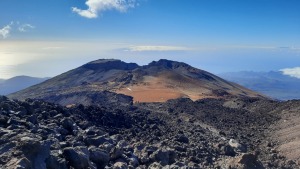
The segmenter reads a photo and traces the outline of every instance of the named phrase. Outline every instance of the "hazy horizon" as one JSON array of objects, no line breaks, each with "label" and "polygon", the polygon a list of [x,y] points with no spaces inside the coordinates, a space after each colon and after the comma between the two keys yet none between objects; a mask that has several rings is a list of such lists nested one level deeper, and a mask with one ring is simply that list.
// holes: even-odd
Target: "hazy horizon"
[{"label": "hazy horizon", "polygon": [[175,0],[85,0],[81,1],[71,0],[53,0],[49,1],[27,0],[22,1],[14,0],[1,0],[0,5],[2,9],[0,13],[0,79],[5,79],[19,75],[25,75],[39,77],[52,77],[91,61],[103,58],[111,58],[120,59],[126,62],[133,62],[144,65],[154,60],[167,59],[188,63],[193,66],[216,74],[225,72],[248,71],[277,71],[283,69],[296,76],[300,75],[300,1],[294,0],[285,1],[281,0],[266,1],[258,0],[247,0],[243,1],[235,0],[222,1],[216,0],[191,0],[187,1]]}]

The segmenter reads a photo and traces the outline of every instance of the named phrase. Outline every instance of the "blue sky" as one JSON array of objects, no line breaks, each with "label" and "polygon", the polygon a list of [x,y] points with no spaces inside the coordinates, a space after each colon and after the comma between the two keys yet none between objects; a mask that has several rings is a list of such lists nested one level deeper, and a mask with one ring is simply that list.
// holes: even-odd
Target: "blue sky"
[{"label": "blue sky", "polygon": [[300,61],[300,0],[294,0],[163,0],[44,0],[0,0],[0,78],[7,78],[12,76],[24,74],[34,76],[53,76],[83,64],[89,61],[101,58],[115,58],[130,62],[136,62],[140,64],[146,64],[153,60],[163,58],[185,62],[201,69],[216,73],[245,70],[265,71],[299,67]]}]

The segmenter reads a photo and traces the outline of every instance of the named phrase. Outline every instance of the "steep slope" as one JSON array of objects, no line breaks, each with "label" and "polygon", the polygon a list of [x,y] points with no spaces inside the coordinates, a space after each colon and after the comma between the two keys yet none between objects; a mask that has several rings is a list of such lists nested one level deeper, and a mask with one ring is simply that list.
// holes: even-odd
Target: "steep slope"
[{"label": "steep slope", "polygon": [[281,102],[279,106],[277,106],[277,108],[274,114],[276,113],[280,116],[280,120],[275,123],[268,128],[272,131],[269,135],[271,141],[275,143],[274,148],[278,154],[286,156],[289,159],[296,161],[299,166],[300,164],[300,112],[300,101],[298,100],[293,100],[291,101]]},{"label": "steep slope", "polygon": [[[96,61],[90,62],[80,67],[64,73],[38,85],[34,86],[13,94],[9,95],[10,98],[23,100],[27,98],[32,98],[43,99],[48,98],[47,101],[54,101],[56,97],[67,99],[72,95],[75,96],[79,93],[90,92],[96,93],[104,90],[132,96],[135,102],[163,102],[172,99],[186,97],[195,100],[203,98],[214,98],[236,96],[258,97],[262,96],[236,84],[226,81],[208,72],[194,68],[184,63],[177,62],[166,60],[160,60],[145,66],[139,66],[134,63],[126,63],[119,60],[106,60],[102,59]],[[76,103],[83,103],[88,106],[86,102],[87,98],[83,97],[81,101],[77,98]],[[64,105],[64,103],[55,101],[58,103]]]},{"label": "steep slope", "polygon": [[159,60],[159,61],[150,63],[150,64],[139,69],[133,70],[133,75],[134,79],[142,78],[138,80],[137,79],[138,83],[131,83],[124,86],[115,92],[133,96],[135,101],[148,102],[163,102],[172,99],[184,97],[189,98],[196,100],[204,98],[213,98],[224,97],[232,95],[237,96],[244,96],[257,97],[259,95],[247,89],[233,83],[228,82],[210,73],[190,66],[184,63],[177,62],[165,60]]},{"label": "steep slope", "polygon": [[282,74],[283,73],[279,71],[261,72],[257,72],[243,71],[241,72],[235,72],[219,74],[219,76],[227,80],[237,83],[250,89],[264,94],[273,98],[281,100],[300,99],[300,92],[299,88],[300,84],[300,79],[286,75]]},{"label": "steep slope", "polygon": [[33,85],[35,85],[44,81],[50,78],[40,78],[25,76],[17,76],[6,80],[2,79],[0,79],[0,95],[5,95],[16,92],[23,89],[27,88]]}]

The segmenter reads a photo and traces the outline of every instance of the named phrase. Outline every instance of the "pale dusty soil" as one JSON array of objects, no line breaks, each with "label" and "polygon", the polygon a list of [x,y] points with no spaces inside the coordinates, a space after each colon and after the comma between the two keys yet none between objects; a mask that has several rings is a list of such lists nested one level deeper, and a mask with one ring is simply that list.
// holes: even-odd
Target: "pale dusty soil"
[{"label": "pale dusty soil", "polygon": [[278,142],[277,149],[279,153],[285,156],[289,159],[291,159],[297,161],[299,165],[300,163],[300,107],[297,107],[290,110],[283,110],[281,114],[282,114],[282,119],[275,125],[274,130],[273,140],[279,141]]}]

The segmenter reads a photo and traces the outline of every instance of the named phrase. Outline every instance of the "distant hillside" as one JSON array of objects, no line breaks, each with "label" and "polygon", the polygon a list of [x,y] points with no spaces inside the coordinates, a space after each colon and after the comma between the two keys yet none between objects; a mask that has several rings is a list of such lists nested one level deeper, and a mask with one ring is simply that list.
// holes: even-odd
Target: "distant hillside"
[{"label": "distant hillside", "polygon": [[219,76],[227,80],[237,83],[250,89],[264,94],[273,98],[281,100],[300,99],[300,79],[292,77],[285,75],[278,71],[264,72],[259,72],[243,71],[241,72],[235,72],[219,74]]},{"label": "distant hillside", "polygon": [[[93,100],[83,93],[89,93],[89,95],[96,94],[104,91],[108,91],[131,96],[135,102],[164,102],[170,99],[183,98],[188,98],[195,100],[206,98],[221,98],[233,96],[256,97],[262,97],[261,95],[236,84],[229,82],[210,73],[193,67],[185,63],[167,60],[154,61],[149,64],[144,66],[140,66],[134,63],[126,63],[119,60],[107,60],[101,59],[83,65],[46,81],[42,83],[13,94],[9,95],[10,98],[19,99],[23,100],[27,98],[35,98],[57,103],[64,105],[69,104],[82,104],[86,105],[93,104],[87,100]],[[80,99],[78,96],[80,92]]]},{"label": "distant hillside", "polygon": [[24,89],[42,82],[50,78],[40,78],[25,76],[17,76],[6,80],[4,79],[0,79],[0,95],[5,95],[16,92],[20,90]]}]

